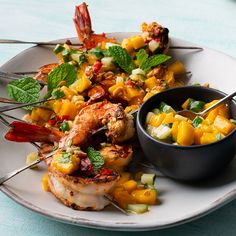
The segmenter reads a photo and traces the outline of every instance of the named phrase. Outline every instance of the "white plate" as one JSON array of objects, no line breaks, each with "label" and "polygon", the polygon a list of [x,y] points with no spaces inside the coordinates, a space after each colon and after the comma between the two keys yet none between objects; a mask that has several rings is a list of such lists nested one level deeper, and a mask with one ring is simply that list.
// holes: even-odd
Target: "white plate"
[{"label": "white plate", "polygon": [[[151,207],[150,211],[144,214],[127,216],[110,207],[100,212],[82,211],[76,211],[61,204],[52,194],[44,192],[41,185],[41,179],[46,170],[45,166],[42,163],[39,170],[27,170],[0,187],[1,191],[20,204],[30,209],[53,219],[82,226],[111,230],[123,230],[132,231],[149,230],[165,228],[184,223],[202,216],[212,211],[234,199],[236,194],[236,161],[234,160],[229,166],[225,172],[213,180],[193,185],[177,182],[167,178],[158,178],[156,186],[159,192],[160,205]],[[193,72],[191,83],[209,83],[215,87],[228,93],[232,92],[236,87],[236,82],[235,78],[236,70],[236,63],[235,59],[205,47],[203,51],[191,50],[171,50],[173,57],[181,60],[186,66],[187,70]],[[57,61],[50,48],[42,47],[33,47],[24,51],[16,56],[0,68],[2,70],[10,72],[23,71],[32,71],[45,64]],[[30,144],[19,144],[6,141],[2,138],[0,139],[1,161],[0,175],[25,165],[25,159],[27,154],[34,149]],[[178,39],[172,39],[172,45],[192,45],[194,44]],[[120,39],[129,35],[128,33],[116,33],[111,35]],[[4,88],[6,84],[0,83],[0,91],[1,97],[5,95]],[[0,131],[2,137],[6,131],[6,128],[0,123]],[[17,111],[16,115],[21,116],[23,111]]]}]

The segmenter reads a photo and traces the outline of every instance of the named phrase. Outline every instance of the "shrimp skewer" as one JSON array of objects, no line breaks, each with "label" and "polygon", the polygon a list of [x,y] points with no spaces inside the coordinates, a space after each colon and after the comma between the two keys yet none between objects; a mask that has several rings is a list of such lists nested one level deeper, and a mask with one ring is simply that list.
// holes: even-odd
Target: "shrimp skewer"
[{"label": "shrimp skewer", "polygon": [[103,101],[89,105],[83,108],[76,117],[74,121],[72,129],[70,130],[68,134],[65,134],[56,129],[51,129],[44,127],[23,122],[16,121],[11,124],[11,128],[5,136],[7,140],[19,142],[59,142],[59,146],[62,150],[70,144],[78,146],[82,146],[87,143],[87,142],[95,130],[105,125],[107,126],[106,136],[113,142],[111,143],[117,143],[125,141],[129,139],[133,136],[135,131],[134,128],[133,118],[131,115],[127,115],[121,105],[117,104],[113,104],[107,101]]}]

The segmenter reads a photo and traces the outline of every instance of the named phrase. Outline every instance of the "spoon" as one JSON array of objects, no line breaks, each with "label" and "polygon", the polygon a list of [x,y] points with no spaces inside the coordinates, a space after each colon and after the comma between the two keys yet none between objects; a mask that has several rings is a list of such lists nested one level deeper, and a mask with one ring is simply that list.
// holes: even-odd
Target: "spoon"
[{"label": "spoon", "polygon": [[190,110],[186,110],[185,108],[185,110],[177,111],[176,113],[179,115],[181,115],[189,118],[193,120],[196,116],[203,116],[208,112],[219,105],[232,98],[236,95],[236,91],[232,93],[221,99],[217,102],[211,106],[204,110],[200,112],[195,112]]}]

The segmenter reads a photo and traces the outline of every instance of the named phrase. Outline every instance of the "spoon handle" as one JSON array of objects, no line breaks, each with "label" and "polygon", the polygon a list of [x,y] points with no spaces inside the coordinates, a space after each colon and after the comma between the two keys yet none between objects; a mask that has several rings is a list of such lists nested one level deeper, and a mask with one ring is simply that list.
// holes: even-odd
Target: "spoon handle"
[{"label": "spoon handle", "polygon": [[203,115],[212,109],[223,103],[228,100],[234,97],[235,95],[236,97],[236,91],[234,92],[231,94],[230,94],[223,98],[213,105],[201,112],[201,115]]}]

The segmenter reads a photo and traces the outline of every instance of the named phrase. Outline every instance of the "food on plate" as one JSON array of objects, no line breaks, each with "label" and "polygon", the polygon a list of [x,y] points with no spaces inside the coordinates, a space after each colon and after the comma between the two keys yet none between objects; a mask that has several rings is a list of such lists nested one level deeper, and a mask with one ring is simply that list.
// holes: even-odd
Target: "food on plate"
[{"label": "food on plate", "polygon": [[[48,172],[43,178],[42,182],[45,190],[51,192],[64,204],[75,209],[81,209],[100,210],[110,203],[104,196],[108,194],[124,209],[138,213],[147,212],[148,206],[157,204],[157,192],[154,186],[154,175],[145,175],[139,180],[133,180],[130,175],[125,172],[132,159],[133,149],[132,145],[135,134],[134,118],[130,113],[138,108],[142,103],[154,94],[169,88],[184,85],[180,77],[185,75],[185,67],[180,61],[170,62],[171,57],[167,55],[169,44],[168,29],[154,22],[150,24],[143,23],[141,27],[142,33],[124,39],[120,42],[103,34],[94,34],[86,3],[76,6],[74,21],[79,40],[83,44],[79,48],[75,46],[68,40],[63,44],[58,44],[53,51],[58,58],[58,63],[52,63],[39,68],[33,79],[29,77],[10,82],[7,87],[8,96],[18,101],[27,103],[39,101],[41,88],[38,81],[42,81],[47,84],[47,89],[42,106],[38,107],[27,107],[32,111],[23,117],[26,122],[15,121],[11,124],[11,128],[5,136],[7,140],[19,142],[41,142],[41,158],[52,150],[56,150],[52,157],[46,160]],[[99,129],[103,129],[103,133],[96,134]]]},{"label": "food on plate", "polygon": [[[165,103],[161,102],[158,107],[149,112],[146,117],[146,131],[153,137],[158,140],[177,145],[189,146],[192,145],[200,145],[212,143],[220,140],[226,136],[230,133],[235,129],[235,121],[230,118],[229,109],[227,105],[225,104],[220,105],[208,112],[204,117],[196,116],[193,120],[189,117],[183,116],[176,113],[176,112],[172,107]],[[197,101],[189,97],[182,105],[183,110],[190,110],[196,112],[200,112],[206,109],[218,101],[219,100],[214,100],[208,103],[201,101]]]}]

